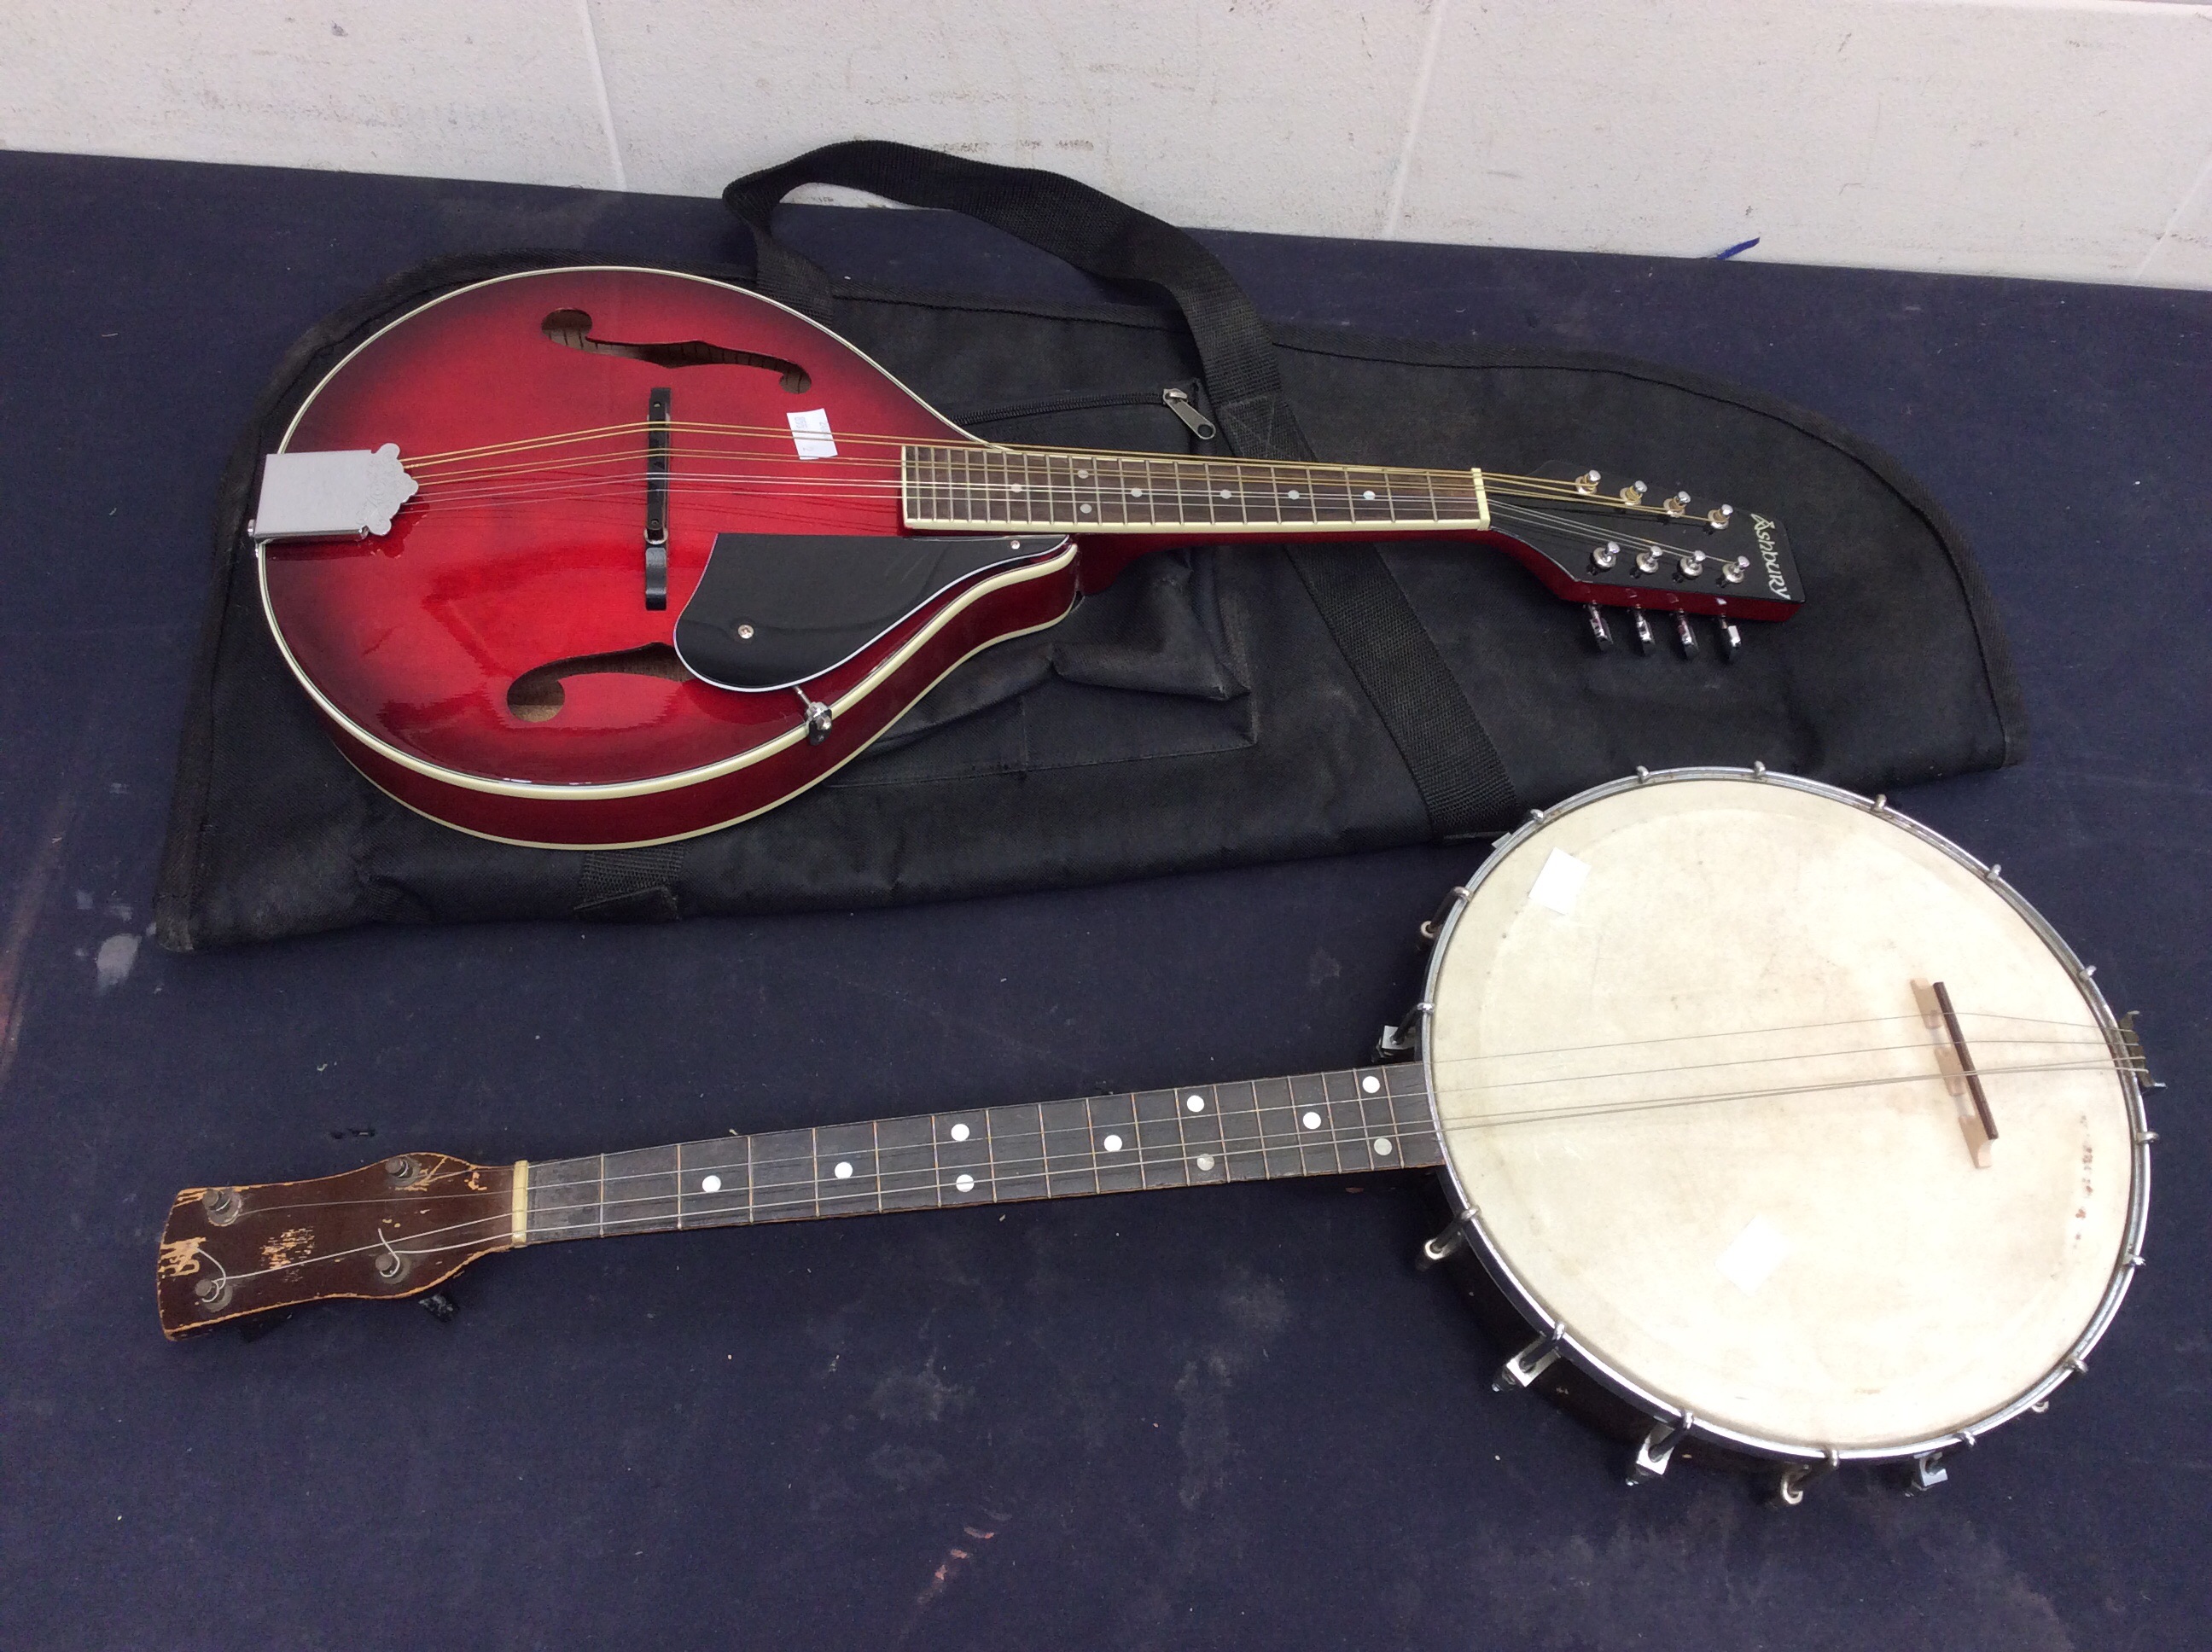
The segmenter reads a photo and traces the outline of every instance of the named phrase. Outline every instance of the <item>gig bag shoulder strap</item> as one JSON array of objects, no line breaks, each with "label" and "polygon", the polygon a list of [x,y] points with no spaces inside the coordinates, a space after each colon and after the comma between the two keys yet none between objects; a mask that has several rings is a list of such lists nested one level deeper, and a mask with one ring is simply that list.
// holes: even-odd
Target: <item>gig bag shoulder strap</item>
[{"label": "gig bag shoulder strap", "polygon": [[[769,222],[775,206],[793,191],[810,182],[858,189],[911,204],[957,211],[1001,229],[1103,280],[1164,288],[1181,312],[1194,340],[1214,413],[1235,452],[1255,459],[1308,460],[1315,457],[1284,392],[1272,340],[1256,309],[1219,260],[1183,231],[1077,181],[1048,172],[1001,167],[884,141],[836,143],[733,181],[722,194],[726,205],[753,233],[759,289],[827,325],[833,309],[832,282],[820,267],[776,240]],[[1496,748],[1408,600],[1372,544],[1287,547],[1287,556],[1407,767],[1438,838],[1496,830],[1519,813],[1518,799]]]}]

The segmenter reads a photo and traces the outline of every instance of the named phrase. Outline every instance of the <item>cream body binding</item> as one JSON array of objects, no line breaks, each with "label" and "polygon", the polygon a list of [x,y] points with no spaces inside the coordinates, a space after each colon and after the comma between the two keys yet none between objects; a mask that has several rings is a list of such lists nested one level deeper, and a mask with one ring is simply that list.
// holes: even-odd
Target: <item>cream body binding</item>
[{"label": "cream body binding", "polygon": [[[1911,822],[1823,786],[1730,771],[1682,771],[1597,789],[1502,844],[1443,931],[1431,971],[1425,1059],[1445,1141],[1448,1178],[1486,1263],[1540,1331],[1562,1333],[1561,1351],[1663,1420],[1777,1456],[1886,1457],[1954,1442],[2022,1409],[2063,1381],[2115,1310],[2139,1245],[2148,1183],[2140,1093],[2115,1064],[2109,1011],[2070,951],[1979,864]],[[1947,982],[1999,1130],[1980,1169],[1911,984]]]}]

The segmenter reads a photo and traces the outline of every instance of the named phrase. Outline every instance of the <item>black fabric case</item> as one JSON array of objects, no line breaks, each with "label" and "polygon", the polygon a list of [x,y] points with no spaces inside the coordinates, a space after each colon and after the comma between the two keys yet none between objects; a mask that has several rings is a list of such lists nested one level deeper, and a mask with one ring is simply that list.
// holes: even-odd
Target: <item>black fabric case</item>
[{"label": "black fabric case", "polygon": [[[1584,618],[1502,554],[1454,544],[1218,550],[1146,557],[1054,629],[992,648],[957,670],[864,756],[794,801],[745,823],[662,847],[611,852],[532,851],[479,840],[415,816],[361,778],[328,741],[265,630],[244,524],[258,460],[319,377],[377,326],[438,293],[512,269],[584,260],[563,255],[442,260],[398,276],[301,339],[281,366],[226,471],[218,507],[213,604],[185,734],[155,917],[163,944],[183,951],[383,920],[651,919],[938,899],[1474,835],[1637,766],[1763,762],[1868,792],[2020,761],[2023,709],[1982,576],[1943,512],[1894,464],[1821,418],[1755,393],[1637,361],[1571,351],[1428,346],[1316,330],[1266,330],[1218,263],[1182,234],[1059,176],[981,166],[890,144],[841,144],[732,185],[726,199],[756,232],[757,270],[709,270],[815,314],[978,436],[1015,442],[1531,471],[1563,463],[1768,508],[1788,525],[1808,600],[1788,623],[1749,625],[1740,659],[1680,655],[1667,627],[1653,655],[1589,647]],[[969,304],[833,282],[765,233],[775,201],[814,179],[971,212],[1106,278],[1164,289],[1180,310]],[[1162,398],[1182,388],[1219,431],[1200,442]]]}]

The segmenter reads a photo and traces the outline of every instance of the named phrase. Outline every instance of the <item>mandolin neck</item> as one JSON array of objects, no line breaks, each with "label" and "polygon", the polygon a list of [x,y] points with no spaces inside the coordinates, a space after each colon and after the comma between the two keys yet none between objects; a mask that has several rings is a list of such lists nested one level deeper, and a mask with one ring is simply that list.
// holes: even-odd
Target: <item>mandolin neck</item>
[{"label": "mandolin neck", "polygon": [[1256,534],[1486,531],[1491,525],[1487,485],[1480,470],[1440,471],[1021,448],[982,445],[908,446],[902,450],[901,492],[905,525],[917,530],[1003,531],[1009,527],[1059,531],[1151,533],[1204,530],[1212,537]]},{"label": "mandolin neck", "polygon": [[915,1116],[707,1140],[519,1166],[514,1199],[519,1238],[529,1242],[987,1204],[1234,1181],[1437,1166],[1443,1159],[1419,1063]]}]

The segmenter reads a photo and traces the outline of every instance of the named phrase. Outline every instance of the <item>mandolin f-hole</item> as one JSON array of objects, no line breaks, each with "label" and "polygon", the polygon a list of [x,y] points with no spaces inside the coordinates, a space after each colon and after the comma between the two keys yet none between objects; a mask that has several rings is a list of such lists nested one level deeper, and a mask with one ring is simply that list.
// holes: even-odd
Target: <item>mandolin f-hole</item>
[{"label": "mandolin f-hole", "polygon": [[564,678],[594,674],[637,675],[678,682],[692,680],[692,675],[684,665],[673,647],[665,643],[653,643],[628,650],[566,658],[538,666],[517,677],[506,693],[508,710],[519,720],[529,722],[545,722],[558,714],[565,704]]},{"label": "mandolin f-hole", "polygon": [[622,356],[669,368],[708,365],[733,365],[756,367],[778,374],[781,389],[791,394],[801,394],[811,386],[811,376],[798,363],[760,353],[733,349],[700,339],[659,343],[631,343],[592,337],[592,317],[580,309],[560,309],[549,313],[540,325],[548,341],[583,352]]}]

